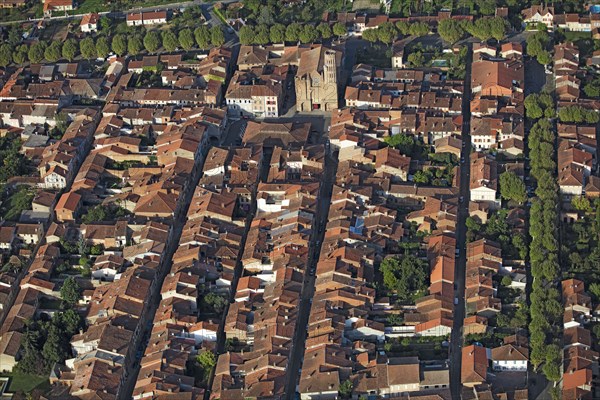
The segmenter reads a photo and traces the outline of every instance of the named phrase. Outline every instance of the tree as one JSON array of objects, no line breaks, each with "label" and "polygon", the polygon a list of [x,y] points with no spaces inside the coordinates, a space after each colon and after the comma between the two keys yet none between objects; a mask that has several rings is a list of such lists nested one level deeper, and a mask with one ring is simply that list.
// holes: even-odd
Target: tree
[{"label": "tree", "polygon": [[131,55],[136,55],[140,53],[144,48],[143,38],[139,35],[136,34],[131,36],[127,39],[127,53]]},{"label": "tree", "polygon": [[415,67],[420,67],[424,65],[425,61],[425,59],[422,52],[418,51],[416,51],[408,55],[407,60],[408,63]]},{"label": "tree", "polygon": [[351,381],[347,379],[339,384],[339,395],[341,399],[350,399],[352,396],[353,389],[353,385]]},{"label": "tree", "polygon": [[178,39],[180,45],[183,49],[188,50],[192,49],[195,43],[195,41],[193,33],[190,28],[185,28],[179,32]]},{"label": "tree", "polygon": [[441,38],[445,41],[453,44],[462,38],[465,32],[460,22],[456,20],[452,19],[443,19],[438,25],[438,32]]},{"label": "tree", "polygon": [[194,34],[195,40],[197,44],[200,49],[206,49],[209,47],[211,38],[211,34],[208,27],[206,25],[202,25],[200,26],[194,30]]},{"label": "tree", "polygon": [[600,97],[600,78],[595,78],[585,85],[583,89],[587,97],[596,98]]},{"label": "tree", "polygon": [[239,39],[241,44],[244,45],[249,45],[254,44],[255,40],[255,33],[253,27],[249,25],[245,25],[240,28],[239,33]]},{"label": "tree", "polygon": [[336,22],[333,26],[333,34],[337,36],[338,38],[347,34],[347,29],[345,25],[340,22]]},{"label": "tree", "polygon": [[63,45],[62,48],[62,56],[68,60],[73,62],[73,60],[79,51],[79,46],[76,40],[74,39],[67,39]]},{"label": "tree", "polygon": [[317,27],[317,29],[318,33],[322,40],[323,39],[328,39],[332,37],[333,36],[333,32],[331,30],[331,26],[326,22],[321,22]]},{"label": "tree", "polygon": [[0,45],[0,66],[4,67],[8,65],[12,62],[13,58],[12,53],[13,55],[13,49],[11,45],[7,43]]},{"label": "tree", "polygon": [[369,42],[374,43],[378,41],[379,40],[377,32],[377,28],[371,28],[369,29],[365,29],[362,33],[362,39],[363,39]]},{"label": "tree", "polygon": [[94,41],[91,37],[85,37],[80,43],[80,52],[83,58],[88,59],[93,59],[97,57],[97,51],[95,46]]},{"label": "tree", "polygon": [[501,197],[507,200],[514,200],[520,204],[524,203],[527,199],[527,191],[525,183],[512,171],[506,171],[500,175],[500,191]]},{"label": "tree", "polygon": [[212,292],[210,292],[204,296],[204,303],[208,306],[213,309],[215,313],[220,314],[224,311],[227,301],[224,297],[216,294]]},{"label": "tree", "polygon": [[14,63],[18,65],[22,64],[28,60],[28,49],[27,45],[21,45],[16,48],[16,50],[13,55],[13,59]]},{"label": "tree", "polygon": [[426,288],[426,263],[420,259],[412,255],[406,255],[401,258],[395,257],[388,257],[381,262],[380,269],[382,273],[384,286],[389,290],[397,294],[399,301],[407,301],[420,295]]},{"label": "tree", "polygon": [[209,372],[216,366],[217,362],[217,358],[213,352],[208,350],[205,350],[196,356],[196,360],[202,369],[205,373]]},{"label": "tree", "polygon": [[269,6],[261,6],[259,15],[258,16],[256,20],[257,24],[270,26],[274,24],[275,23],[275,19],[274,15],[273,8]]},{"label": "tree", "polygon": [[406,36],[407,35],[410,33],[410,25],[405,21],[399,21],[397,22],[396,23],[396,27],[401,34]]},{"label": "tree", "polygon": [[[119,56],[123,56],[127,52],[128,46],[128,42],[126,36],[122,34],[118,34],[113,37],[111,44],[112,51]],[[136,53],[131,54],[135,56]]]},{"label": "tree", "polygon": [[291,23],[291,24],[287,26],[285,34],[285,40],[289,42],[298,42],[299,40],[300,34],[303,30],[303,26],[298,23]]},{"label": "tree", "polygon": [[592,207],[590,202],[588,198],[584,196],[577,196],[572,198],[571,203],[571,204],[576,210],[584,212],[592,212]]},{"label": "tree", "polygon": [[102,16],[99,21],[100,28],[101,32],[105,33],[105,34],[109,35],[112,27],[112,20],[106,16]]},{"label": "tree", "polygon": [[96,43],[96,49],[98,57],[105,59],[110,53],[110,47],[109,42],[107,37],[99,37]]},{"label": "tree", "polygon": [[299,38],[302,43],[311,43],[318,39],[318,31],[312,26],[308,24],[303,27],[303,28],[299,35]]},{"label": "tree", "polygon": [[163,46],[168,52],[172,52],[176,50],[178,48],[179,44],[177,37],[173,31],[169,29],[162,32],[162,40]]},{"label": "tree", "polygon": [[593,282],[595,283],[591,283],[588,288],[589,292],[594,296],[598,302],[600,299],[600,283]]},{"label": "tree", "polygon": [[271,25],[269,34],[270,38],[271,43],[283,43],[285,40],[286,27],[284,25],[280,24],[276,24],[272,26]]},{"label": "tree", "polygon": [[501,283],[504,286],[510,286],[512,284],[512,280],[510,276],[506,275],[502,278]]},{"label": "tree", "polygon": [[46,50],[46,44],[43,42],[39,42],[34,44],[29,47],[28,55],[28,59],[33,63],[37,63],[41,62],[44,58],[45,48]]},{"label": "tree", "polygon": [[269,43],[270,41],[270,34],[268,26],[264,25],[260,25],[256,27],[255,34],[255,43],[261,45],[265,45]]},{"label": "tree", "polygon": [[388,22],[383,22],[377,29],[377,36],[380,41],[388,45],[392,43],[396,37],[397,37],[398,33],[395,27],[392,23]]},{"label": "tree", "polygon": [[421,37],[422,36],[426,36],[429,32],[429,26],[425,23],[421,22],[418,22],[410,24],[409,29],[409,34],[413,36]]},{"label": "tree", "polygon": [[161,46],[161,38],[158,32],[153,30],[152,31],[148,31],[144,37],[143,42],[143,44],[145,48],[148,52],[153,53],[157,51]]},{"label": "tree", "polygon": [[410,156],[412,154],[415,144],[413,136],[409,134],[395,134],[397,135],[392,135],[385,138],[384,141],[390,146],[395,148],[399,150],[402,154]]},{"label": "tree", "polygon": [[62,299],[69,304],[72,305],[76,304],[80,300],[81,296],[81,288],[77,282],[74,277],[68,277],[64,282],[60,290],[60,294]]},{"label": "tree", "polygon": [[225,38],[224,33],[220,25],[216,25],[211,28],[211,42],[213,46],[222,46],[225,42]]}]

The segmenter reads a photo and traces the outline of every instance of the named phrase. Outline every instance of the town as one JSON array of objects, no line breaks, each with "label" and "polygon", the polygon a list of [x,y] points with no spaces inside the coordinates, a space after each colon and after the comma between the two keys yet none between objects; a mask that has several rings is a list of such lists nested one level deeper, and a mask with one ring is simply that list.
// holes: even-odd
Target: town
[{"label": "town", "polygon": [[574,0],[539,5],[507,1],[312,0],[203,2],[62,0],[0,0],[0,399],[204,400],[239,399],[591,400],[600,398],[600,170],[597,159],[600,112],[600,6]]}]

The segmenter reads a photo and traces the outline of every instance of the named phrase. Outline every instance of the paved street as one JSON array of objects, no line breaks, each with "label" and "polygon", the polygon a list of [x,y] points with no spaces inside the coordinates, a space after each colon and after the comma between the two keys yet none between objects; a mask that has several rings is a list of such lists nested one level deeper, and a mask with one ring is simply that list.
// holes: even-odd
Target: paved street
[{"label": "paved street", "polygon": [[337,154],[330,154],[326,157],[324,178],[321,183],[317,205],[317,209],[313,225],[313,231],[309,245],[309,262],[304,272],[304,279],[296,326],[295,334],[293,340],[287,368],[285,400],[291,400],[295,399],[296,388],[300,378],[299,373],[301,367],[305,349],[308,322],[315,288],[316,268],[319,257],[321,246],[324,238],[334,182],[337,169]]},{"label": "paved street", "polygon": [[460,174],[460,188],[459,193],[462,200],[459,205],[456,238],[459,255],[456,261],[455,278],[456,287],[455,296],[458,300],[458,304],[454,306],[453,327],[451,335],[449,361],[450,369],[450,384],[453,400],[461,399],[461,363],[463,339],[462,331],[465,314],[465,297],[466,243],[466,228],[465,223],[468,216],[470,168],[469,157],[471,149],[470,124],[470,100],[471,86],[470,82],[472,54],[469,50],[466,63],[466,78],[464,84],[464,95],[462,107],[463,122],[462,131],[462,138],[464,145],[461,158],[464,158],[464,163],[461,163]]}]

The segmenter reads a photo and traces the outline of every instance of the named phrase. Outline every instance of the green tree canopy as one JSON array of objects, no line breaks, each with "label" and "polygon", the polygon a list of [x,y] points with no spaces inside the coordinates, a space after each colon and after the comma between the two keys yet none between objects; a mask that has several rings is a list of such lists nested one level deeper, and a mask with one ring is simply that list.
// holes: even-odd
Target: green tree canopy
[{"label": "green tree canopy", "polygon": [[60,290],[60,294],[62,299],[66,302],[71,305],[75,304],[80,300],[81,296],[81,288],[75,279],[75,278],[70,276],[64,281],[63,285]]},{"label": "green tree canopy", "polygon": [[425,23],[421,22],[417,22],[409,25],[409,33],[410,35],[420,37],[425,36],[430,33],[428,32],[430,31],[429,26]]},{"label": "green tree canopy", "polygon": [[173,31],[169,29],[162,32],[162,40],[163,46],[168,52],[172,52],[176,50],[179,46],[179,42],[177,37]]},{"label": "green tree canopy", "polygon": [[155,53],[161,46],[162,44],[161,42],[161,38],[158,32],[154,30],[150,30],[152,31],[148,31],[144,37],[143,42],[144,46],[147,51],[151,53]]},{"label": "green tree canopy", "polygon": [[460,22],[456,20],[452,19],[443,19],[438,25],[438,32],[441,38],[445,41],[450,43],[454,43],[461,39],[464,36],[465,32]]},{"label": "green tree canopy", "polygon": [[270,34],[269,27],[266,25],[258,25],[256,28],[255,33],[255,37],[254,42],[257,44],[261,45],[265,45],[269,43],[270,41]]},{"label": "green tree canopy", "polygon": [[[112,51],[119,56],[122,56],[126,54],[128,48],[128,44],[127,37],[122,34],[118,34],[113,37],[111,44]],[[133,53],[134,56],[137,53]]]},{"label": "green tree canopy", "polygon": [[333,34],[334,34],[339,37],[347,34],[347,29],[345,25],[339,22],[336,22],[333,26]]},{"label": "green tree canopy", "polygon": [[46,47],[46,43],[44,42],[37,42],[39,43],[35,43],[29,47],[28,55],[28,59],[33,63],[39,63],[44,59],[44,55]]},{"label": "green tree canopy", "polygon": [[380,269],[382,273],[384,286],[389,290],[395,293],[400,301],[408,301],[421,295],[426,288],[427,268],[426,262],[412,255],[406,255],[400,258],[396,257],[388,257],[381,262]]},{"label": "green tree canopy", "polygon": [[143,38],[139,35],[138,34],[134,34],[134,35],[129,36],[127,40],[127,50],[126,50],[129,55],[136,55],[140,53],[144,48]]},{"label": "green tree canopy", "polygon": [[225,42],[225,38],[224,33],[220,25],[216,25],[211,28],[211,41],[212,45],[217,46],[222,46]]},{"label": "green tree canopy", "polygon": [[1,45],[0,46],[0,66],[4,67],[8,65],[12,62],[13,58],[13,48],[10,44],[6,43]]},{"label": "green tree canopy", "polygon": [[96,49],[98,57],[105,58],[111,53],[109,41],[107,37],[99,37],[97,40],[96,45]]},{"label": "green tree canopy", "polygon": [[522,179],[519,178],[514,172],[510,171],[506,171],[500,175],[499,184],[500,182],[500,191],[501,197],[507,200],[512,200],[517,202],[520,204],[524,203],[527,199],[527,195],[526,186]]},{"label": "green tree canopy", "polygon": [[333,34],[331,28],[329,24],[325,22],[321,22],[317,27],[317,29],[321,38],[326,39],[327,39],[331,38]]},{"label": "green tree canopy", "polygon": [[209,28],[205,25],[201,25],[195,29],[194,32],[195,41],[200,49],[207,49],[210,45],[211,36]]},{"label": "green tree canopy", "polygon": [[269,37],[270,35],[270,41],[273,43],[283,43],[285,40],[286,28],[284,25],[280,24],[275,24],[270,27]]},{"label": "green tree canopy", "polygon": [[87,37],[80,41],[80,52],[83,58],[88,59],[95,59],[97,56],[97,52],[96,47],[94,43],[94,41],[91,37]]},{"label": "green tree canopy", "polygon": [[298,42],[300,39],[300,35],[303,30],[303,26],[301,24],[297,23],[292,23],[287,26],[285,34],[285,40],[289,42]]},{"label": "green tree canopy", "polygon": [[22,64],[28,60],[28,49],[27,45],[19,45],[15,50],[12,57],[15,64]]},{"label": "green tree canopy", "polygon": [[178,39],[180,45],[184,50],[188,50],[192,49],[195,43],[194,35],[191,29],[187,28],[185,28],[179,32]]}]

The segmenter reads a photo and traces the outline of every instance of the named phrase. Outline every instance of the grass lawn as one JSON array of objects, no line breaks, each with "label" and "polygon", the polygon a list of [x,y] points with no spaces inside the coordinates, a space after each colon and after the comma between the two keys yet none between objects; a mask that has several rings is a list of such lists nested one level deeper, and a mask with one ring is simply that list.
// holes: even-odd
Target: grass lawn
[{"label": "grass lawn", "polygon": [[365,50],[361,50],[357,52],[357,63],[363,63],[375,66],[381,68],[391,68],[391,57],[388,52],[389,48],[386,46],[378,44],[368,46]]},{"label": "grass lawn", "polygon": [[15,372],[10,373],[0,374],[0,376],[9,377],[10,379],[9,383],[8,392],[14,393],[18,392],[29,393],[33,390],[36,389],[46,390],[50,388],[49,378],[40,376],[23,374]]},{"label": "grass lawn", "polygon": [[31,205],[34,195],[33,191],[27,186],[19,186],[16,191],[12,194],[2,206],[2,209],[0,209],[0,215],[2,219],[16,221],[20,216],[22,211],[31,209]]},{"label": "grass lawn", "polygon": [[352,2],[353,6],[353,11],[360,10],[368,10],[379,11],[381,7],[381,4],[379,0],[356,0]]}]

